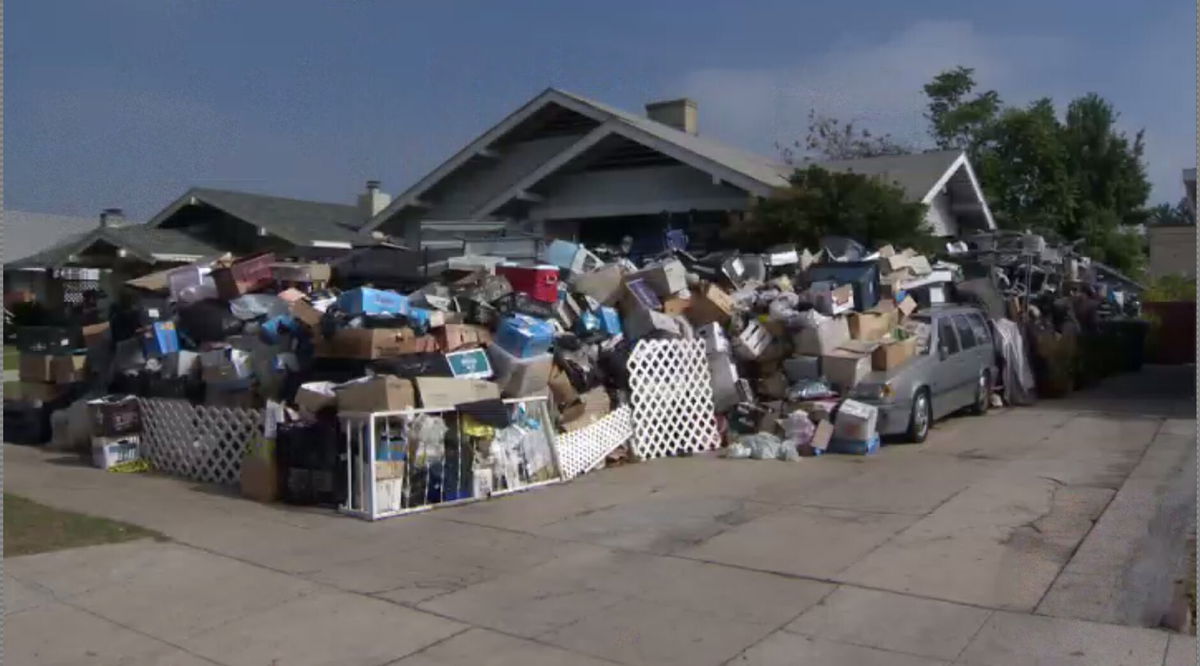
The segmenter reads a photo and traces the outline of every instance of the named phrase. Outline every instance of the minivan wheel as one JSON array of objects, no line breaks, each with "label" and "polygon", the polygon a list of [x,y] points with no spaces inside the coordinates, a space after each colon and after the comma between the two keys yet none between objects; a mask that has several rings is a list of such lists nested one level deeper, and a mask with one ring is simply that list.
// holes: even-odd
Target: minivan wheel
[{"label": "minivan wheel", "polygon": [[990,406],[991,392],[990,376],[988,372],[984,371],[977,382],[975,399],[970,411],[974,415],[981,415],[985,414]]},{"label": "minivan wheel", "polygon": [[926,440],[932,421],[932,409],[927,389],[921,389],[914,398],[910,418],[910,422],[906,438],[913,443],[922,443]]}]

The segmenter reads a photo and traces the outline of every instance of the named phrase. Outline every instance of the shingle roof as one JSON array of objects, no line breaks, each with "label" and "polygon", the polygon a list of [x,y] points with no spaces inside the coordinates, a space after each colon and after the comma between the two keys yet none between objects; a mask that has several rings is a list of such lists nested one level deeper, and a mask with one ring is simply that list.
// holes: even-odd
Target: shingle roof
[{"label": "shingle roof", "polygon": [[[912,201],[921,201],[962,154],[959,150],[944,151],[832,161],[819,161],[811,163],[829,171],[847,171],[880,178],[898,185]],[[798,165],[802,168],[807,165]]]},{"label": "shingle roof", "polygon": [[7,264],[30,256],[72,239],[81,238],[99,225],[97,219],[12,210],[4,210],[0,216],[3,226],[3,261]]},{"label": "shingle roof", "polygon": [[791,173],[791,168],[777,161],[728,146],[710,139],[685,132],[643,116],[637,115],[573,93],[556,89],[560,93],[589,106],[625,123],[722,165],[772,187],[783,187],[788,185],[787,175]]},{"label": "shingle roof", "polygon": [[6,268],[20,269],[25,268],[55,268],[70,263],[70,256],[79,254],[98,242],[104,242],[127,250],[148,263],[156,263],[156,256],[172,255],[197,258],[209,255],[219,254],[220,250],[179,230],[153,228],[143,224],[104,228],[97,227],[86,233],[73,235],[49,248],[17,261],[6,264]]},{"label": "shingle roof", "polygon": [[[192,188],[183,197],[193,197],[247,222],[263,228],[295,244],[306,245],[313,241],[350,242],[361,239],[356,229],[362,222],[362,214],[356,206],[301,200],[253,193],[203,188]],[[156,226],[170,217],[174,204],[151,222]]]}]

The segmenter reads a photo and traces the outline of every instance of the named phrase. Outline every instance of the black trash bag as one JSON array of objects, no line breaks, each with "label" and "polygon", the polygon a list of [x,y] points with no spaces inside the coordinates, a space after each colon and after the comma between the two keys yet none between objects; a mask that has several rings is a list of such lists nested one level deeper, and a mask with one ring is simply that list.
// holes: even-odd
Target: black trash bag
[{"label": "black trash bag", "polygon": [[214,299],[207,299],[182,308],[178,314],[178,329],[197,345],[207,342],[220,342],[231,336],[239,334],[243,328],[243,322],[233,316],[225,302]]},{"label": "black trash bag", "polygon": [[612,388],[628,390],[630,376],[628,368],[628,361],[634,347],[634,341],[623,340],[611,349],[601,351],[598,360],[598,365]]},{"label": "black trash bag", "polygon": [[602,371],[588,359],[586,354],[583,350],[572,352],[559,349],[554,354],[554,362],[564,373],[576,391],[582,393],[600,385],[603,381]]},{"label": "black trash bag", "polygon": [[279,424],[277,431],[277,451],[279,467],[283,472],[283,500],[288,503],[302,505],[335,505],[344,500],[344,484],[338,481],[344,478],[344,466],[339,445],[337,420],[319,419],[312,422],[296,422]]},{"label": "black trash bag", "polygon": [[377,374],[388,374],[410,379],[422,376],[441,377],[453,377],[452,372],[445,355],[438,353],[425,352],[403,355],[398,357],[374,360],[369,363],[367,367]]},{"label": "black trash bag", "polygon": [[503,316],[507,316],[518,313],[545,320],[551,320],[556,316],[552,305],[535,299],[524,293],[515,292],[507,295],[495,302],[495,306]]}]

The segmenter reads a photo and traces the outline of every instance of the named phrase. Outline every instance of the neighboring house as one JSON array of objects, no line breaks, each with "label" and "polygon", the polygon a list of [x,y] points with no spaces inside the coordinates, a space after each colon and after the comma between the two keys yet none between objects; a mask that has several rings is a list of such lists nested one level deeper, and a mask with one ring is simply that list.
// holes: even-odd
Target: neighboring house
[{"label": "neighboring house", "polygon": [[[1192,224],[1155,224],[1148,228],[1149,246],[1149,260],[1148,273],[1150,277],[1156,278],[1168,275],[1181,275],[1194,278],[1196,274],[1196,225]],[[1196,199],[1196,169],[1185,169],[1183,173],[1183,180],[1188,199],[1195,211]]]},{"label": "neighboring house", "polygon": [[[364,231],[379,230],[415,247],[430,222],[506,221],[512,227],[556,238],[572,238],[586,243],[617,242],[623,235],[650,238],[669,228],[685,229],[699,243],[715,241],[718,230],[752,207],[756,200],[788,186],[793,167],[765,157],[749,154],[697,135],[698,110],[694,101],[683,99],[646,105],[647,116],[635,115],[558,89],[548,89],[494,126],[397,197],[364,227]],[[930,224],[937,235],[956,235],[962,227],[990,229],[995,227],[971,167],[962,153],[932,153],[897,157],[829,163],[829,168],[853,170],[897,182],[912,199],[931,205]]]},{"label": "neighboring house", "polygon": [[6,282],[18,278],[34,285],[36,295],[48,305],[77,301],[74,292],[96,288],[113,297],[126,281],[157,271],[227,253],[235,256],[273,250],[280,258],[332,259],[351,250],[356,240],[364,239],[355,230],[387,204],[387,196],[378,191],[378,183],[372,180],[357,206],[307,201],[250,193],[193,187],[144,224],[129,224],[116,208],[102,213],[99,225],[83,233],[73,234],[57,244],[5,266]]},{"label": "neighboring house", "polygon": [[5,267],[5,279],[4,286],[7,304],[9,295],[38,294],[42,287],[42,281],[38,273],[9,271],[9,267],[15,262],[69,240],[81,238],[97,225],[95,218],[74,217],[24,211],[5,210],[0,217],[3,227],[3,260]]}]

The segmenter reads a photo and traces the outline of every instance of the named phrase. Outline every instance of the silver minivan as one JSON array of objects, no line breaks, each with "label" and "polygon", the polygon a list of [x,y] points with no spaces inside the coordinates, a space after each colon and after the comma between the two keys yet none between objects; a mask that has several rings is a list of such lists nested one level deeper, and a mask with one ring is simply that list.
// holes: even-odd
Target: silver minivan
[{"label": "silver minivan", "polygon": [[924,441],[933,422],[966,407],[976,414],[983,414],[989,407],[992,386],[997,376],[996,349],[990,323],[984,313],[976,307],[954,305],[938,305],[912,314],[907,325],[918,332],[917,354],[893,370],[872,372],[851,391],[849,397],[876,406],[879,411],[877,430],[881,436],[906,435],[907,440],[918,443]]}]

